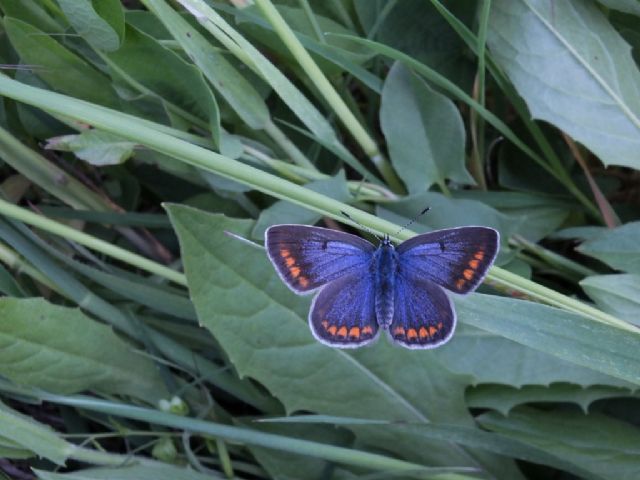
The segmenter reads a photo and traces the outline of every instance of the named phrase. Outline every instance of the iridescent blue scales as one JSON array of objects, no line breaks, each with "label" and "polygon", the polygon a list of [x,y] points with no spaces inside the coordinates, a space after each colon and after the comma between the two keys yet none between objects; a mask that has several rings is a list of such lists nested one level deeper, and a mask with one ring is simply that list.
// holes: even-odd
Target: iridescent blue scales
[{"label": "iridescent blue scales", "polygon": [[394,342],[408,348],[433,348],[449,341],[455,329],[456,315],[452,303],[443,288],[459,294],[467,294],[477,288],[495,259],[499,244],[498,232],[488,227],[463,227],[436,231],[414,237],[395,248],[387,237],[377,247],[357,236],[329,229],[299,225],[277,225],[268,229],[265,235],[265,243],[268,255],[283,281],[297,294],[306,294],[321,289],[313,301],[309,316],[311,331],[320,342],[334,347],[351,348],[368,344],[377,338],[380,330],[384,330]]}]

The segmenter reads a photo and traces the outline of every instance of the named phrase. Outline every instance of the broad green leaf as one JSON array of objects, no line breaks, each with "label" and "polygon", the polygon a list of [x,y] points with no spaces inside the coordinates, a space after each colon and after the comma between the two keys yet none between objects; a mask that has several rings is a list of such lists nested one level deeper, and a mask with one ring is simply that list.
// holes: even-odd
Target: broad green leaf
[{"label": "broad green leaf", "polygon": [[[389,8],[388,2],[372,2],[368,0],[355,0],[354,5],[359,20],[367,33],[367,37],[401,51],[441,72],[454,82],[464,86],[465,90],[470,91],[473,79],[475,65],[465,53],[465,46],[461,38],[438,12],[429,1],[415,0],[404,0],[393,3],[393,8]],[[470,25],[473,21],[475,9],[469,8],[467,2],[446,1],[447,6],[457,18]]]},{"label": "broad green leaf", "polygon": [[[112,68],[133,80],[148,93],[154,95],[174,108],[174,113],[187,116],[192,115],[208,123],[212,130],[212,135],[216,144],[220,145],[221,138],[218,107],[215,99],[209,87],[206,83],[200,71],[151,37],[129,25],[126,30],[125,41],[119,50],[105,54]],[[162,65],[162,74],[158,75],[158,65]]]},{"label": "broad green leaf", "polygon": [[580,285],[602,310],[611,314],[617,317],[640,326],[640,275],[634,274],[619,274],[617,275],[604,275],[588,277],[581,281]]},{"label": "broad green leaf", "polygon": [[[50,472],[42,470],[34,470],[38,477],[43,480],[209,480],[214,477],[210,474],[205,474],[197,472],[191,468],[183,467],[157,462],[157,464],[131,465],[123,461],[123,465],[119,467],[115,467],[93,468],[75,471],[63,474]],[[131,463],[136,462],[135,457],[133,457]]]},{"label": "broad green leaf", "polygon": [[631,222],[614,229],[605,230],[599,235],[588,240],[578,247],[577,250],[584,254],[598,259],[615,269],[630,273],[640,274],[640,226],[640,221],[636,222]]},{"label": "broad green leaf", "polygon": [[596,0],[600,3],[608,8],[621,11],[626,13],[630,13],[635,15],[640,16],[640,3],[635,0]]},{"label": "broad green leaf", "polygon": [[134,152],[135,144],[113,134],[96,129],[86,130],[79,134],[66,135],[49,139],[45,147],[46,149],[72,152],[79,158],[95,166],[117,165],[127,160]]},{"label": "broad green leaf", "polygon": [[[124,31],[124,17],[122,11],[122,6],[120,2],[116,0],[102,0],[99,2],[93,2],[89,0],[57,0],[60,6],[64,12],[66,17],[77,33],[81,36],[91,45],[98,50],[108,52],[117,50],[121,43]],[[113,17],[117,16],[121,17],[120,28],[120,35],[94,8],[94,4],[102,4],[102,11],[111,11]]]},{"label": "broad green leaf", "polygon": [[59,19],[53,19],[38,0],[0,0],[0,6],[5,16],[15,18],[23,21],[43,31],[50,33],[62,33],[65,28],[58,23]]},{"label": "broad green leaf", "polygon": [[[12,441],[4,437],[0,437],[0,458],[5,459],[27,459],[35,456],[35,454],[31,451],[18,446]],[[0,471],[0,479],[5,480],[9,480],[8,477],[3,477]]]},{"label": "broad green leaf", "polygon": [[[321,215],[306,208],[292,204],[289,202],[282,200],[277,202],[262,211],[252,233],[253,238],[259,239],[263,239],[265,230],[272,225],[286,223],[307,224],[312,225],[320,219]],[[328,196],[333,199],[343,202],[347,202],[350,198],[350,196],[344,172],[340,172],[338,175],[326,180],[320,180],[304,185],[309,189]]]},{"label": "broad green leaf", "polygon": [[[19,413],[1,403],[0,404],[0,421],[2,436],[0,439],[0,450],[4,443],[2,437],[6,437],[10,442],[18,447],[22,447],[27,450],[34,452],[37,456],[45,458],[59,465],[63,465],[65,461],[72,452],[75,447],[61,438],[49,427],[39,423],[27,416]],[[8,447],[12,445],[4,445]]]},{"label": "broad green leaf", "polygon": [[396,62],[386,78],[382,93],[380,116],[380,123],[386,139],[392,163],[407,187],[410,193],[422,193],[434,184],[442,184],[448,178],[460,183],[475,183],[465,168],[465,132],[460,113],[451,100],[430,88],[423,80],[416,76],[400,63]]},{"label": "broad green leaf", "polygon": [[252,129],[263,129],[270,119],[270,115],[266,105],[260,94],[256,91],[248,80],[226,59],[224,55],[209,42],[198,30],[194,28],[163,1],[153,1],[146,4],[162,23],[167,28],[215,89],[229,104],[242,120]]},{"label": "broad green leaf", "polygon": [[513,218],[520,220],[516,232],[532,242],[536,242],[557,230],[564,222],[570,214],[573,207],[566,200],[553,197],[528,193],[500,191],[491,192],[475,190],[459,190],[452,193],[455,198],[460,198],[479,201]]},{"label": "broad green leaf", "polygon": [[605,479],[636,480],[640,469],[640,430],[632,425],[598,414],[585,415],[569,411],[553,412],[546,412],[522,408],[513,412],[507,417],[494,413],[484,414],[477,418],[482,426],[517,441],[532,445],[580,468],[591,473],[590,478]]},{"label": "broad green leaf", "polygon": [[619,165],[640,169],[640,73],[632,58],[630,47],[614,29],[593,2],[574,0],[551,2],[544,0],[496,0],[492,4],[488,36],[488,42],[495,60],[505,71],[526,102],[533,116],[551,123],[567,133],[595,153],[605,165]]},{"label": "broad green leaf", "polygon": [[153,403],[167,394],[151,361],[134,352],[134,348],[116,336],[110,328],[100,324],[84,315],[80,310],[53,305],[42,299],[24,299],[2,298],[0,302],[0,373],[17,384],[30,385],[54,392],[71,393],[87,390],[130,395]]},{"label": "broad green leaf", "polygon": [[528,403],[573,403],[579,405],[586,415],[592,402],[603,399],[628,397],[633,395],[629,389],[598,385],[585,388],[567,383],[557,383],[547,387],[527,385],[521,388],[517,388],[501,385],[482,385],[467,391],[467,404],[472,408],[493,409],[507,416],[514,407]]},{"label": "broad green leaf", "polygon": [[4,25],[10,41],[24,63],[39,66],[33,71],[54,90],[71,96],[109,107],[118,107],[120,102],[108,78],[83,59],[64,47],[44,32],[20,20],[14,18],[4,17]]},{"label": "broad green leaf", "polygon": [[[535,348],[506,338],[498,332],[492,333],[465,324],[461,324],[450,342],[435,351],[436,357],[453,372],[470,377],[470,384],[499,384],[520,387],[531,385],[547,386],[556,382],[572,383],[584,387],[595,385],[602,385],[632,388],[632,384],[583,366],[577,365]],[[536,324],[532,319],[532,325]]]},{"label": "broad green leaf", "polygon": [[[267,387],[285,406],[288,412],[303,410],[325,414],[415,422],[446,422],[474,427],[463,401],[464,384],[461,378],[448,373],[430,351],[411,351],[394,347],[387,341],[380,341],[372,348],[348,351],[326,347],[315,340],[309,330],[306,320],[310,302],[308,297],[295,296],[284,286],[262,251],[230,237],[223,232],[228,231],[247,237],[253,226],[251,221],[227,219],[179,206],[169,206],[170,217],[178,234],[190,291],[200,322],[212,332],[240,375],[254,378]],[[472,466],[494,473],[498,471],[516,472],[512,464],[476,451],[472,453],[446,442],[431,442],[406,434],[363,426],[352,428],[367,445],[392,451],[405,458],[436,466]]]},{"label": "broad green leaf", "polygon": [[587,319],[579,315],[548,306],[527,301],[488,295],[476,294],[469,297],[456,298],[456,305],[461,321],[494,334],[502,336],[572,363],[598,371],[629,382],[635,385],[640,385],[640,334],[634,331],[623,329]]}]

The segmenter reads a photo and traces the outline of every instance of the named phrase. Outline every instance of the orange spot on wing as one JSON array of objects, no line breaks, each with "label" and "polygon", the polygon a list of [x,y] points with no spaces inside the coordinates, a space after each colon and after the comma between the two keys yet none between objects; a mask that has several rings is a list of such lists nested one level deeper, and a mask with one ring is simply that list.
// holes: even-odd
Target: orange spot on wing
[{"label": "orange spot on wing", "polygon": [[435,335],[438,331],[439,329],[435,327],[431,326],[429,328],[429,335],[431,336]]},{"label": "orange spot on wing", "polygon": [[412,339],[414,339],[418,337],[418,334],[416,330],[412,328],[407,331],[407,338],[411,340]]},{"label": "orange spot on wing", "polygon": [[397,326],[399,327],[395,327],[393,331],[393,335],[397,335],[404,336],[405,334],[405,329],[401,326]]},{"label": "orange spot on wing", "polygon": [[463,271],[463,275],[466,280],[471,280],[473,277],[474,272],[470,269],[466,269]]},{"label": "orange spot on wing", "polygon": [[295,263],[295,259],[291,257],[287,257],[285,260],[285,263],[287,267],[292,267]]},{"label": "orange spot on wing", "polygon": [[474,254],[474,258],[478,260],[482,261],[484,257],[484,251],[480,250]]},{"label": "orange spot on wing", "polygon": [[309,282],[307,278],[302,276],[301,275],[298,279],[299,284],[304,288],[306,288],[309,284]]},{"label": "orange spot on wing", "polygon": [[346,326],[341,326],[337,333],[337,335],[340,337],[346,337],[347,335],[347,330]]},{"label": "orange spot on wing", "polygon": [[299,267],[291,267],[290,270],[290,272],[294,278],[296,278],[300,275],[300,271],[301,271]]},{"label": "orange spot on wing", "polygon": [[290,251],[288,249],[284,248],[280,250],[280,253],[281,257],[285,258],[290,256]]},{"label": "orange spot on wing", "polygon": [[327,320],[323,320],[321,323],[321,325],[326,329],[324,330],[328,329],[329,325],[329,322]]},{"label": "orange spot on wing", "polygon": [[349,331],[349,337],[358,338],[360,337],[360,328],[358,327],[352,327]]},{"label": "orange spot on wing", "polygon": [[369,335],[373,334],[373,330],[371,326],[366,326],[362,328],[361,334],[364,335]]},{"label": "orange spot on wing", "polygon": [[337,328],[335,325],[331,325],[327,330],[330,334],[330,335],[334,336],[336,334]]},{"label": "orange spot on wing", "polygon": [[479,260],[475,259],[472,260],[468,262],[470,263],[468,263],[471,268],[475,270],[476,269],[478,268],[479,264]]},{"label": "orange spot on wing", "polygon": [[440,329],[444,328],[443,327],[443,323],[441,322],[440,322],[437,324],[437,328]]},{"label": "orange spot on wing", "polygon": [[462,278],[460,278],[456,283],[456,288],[461,290],[466,282],[466,280]]},{"label": "orange spot on wing", "polygon": [[425,327],[421,327],[419,330],[419,337],[421,338],[425,338],[429,336],[429,332]]}]

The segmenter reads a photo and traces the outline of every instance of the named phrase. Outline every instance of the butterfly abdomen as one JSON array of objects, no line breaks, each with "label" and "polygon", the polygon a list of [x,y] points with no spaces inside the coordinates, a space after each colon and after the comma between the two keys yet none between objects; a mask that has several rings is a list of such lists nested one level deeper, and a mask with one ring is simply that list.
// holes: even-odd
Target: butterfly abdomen
[{"label": "butterfly abdomen", "polygon": [[374,254],[375,271],[375,303],[376,317],[379,325],[383,328],[387,328],[393,319],[394,307],[394,289],[396,274],[398,263],[398,256],[392,244],[383,243]]}]

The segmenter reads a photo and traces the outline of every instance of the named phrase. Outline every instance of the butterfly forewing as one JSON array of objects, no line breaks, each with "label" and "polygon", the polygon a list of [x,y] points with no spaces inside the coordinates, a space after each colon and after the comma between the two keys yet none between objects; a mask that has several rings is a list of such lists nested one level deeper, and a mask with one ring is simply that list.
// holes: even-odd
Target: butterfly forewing
[{"label": "butterfly forewing", "polygon": [[354,270],[349,274],[337,279],[325,286],[314,300],[309,316],[310,327],[315,337],[323,343],[336,347],[345,348],[355,348],[372,342],[377,336],[379,329],[375,314],[375,292],[370,269],[366,266]]},{"label": "butterfly forewing", "polygon": [[329,229],[300,225],[278,225],[268,228],[265,234],[265,244],[269,258],[284,281],[294,292],[302,294],[312,291],[325,284],[350,273],[356,269],[367,265],[370,261],[375,248],[371,243],[357,236]]},{"label": "butterfly forewing", "polygon": [[402,266],[412,278],[424,278],[458,294],[466,294],[475,290],[482,280],[495,259],[499,245],[499,233],[490,227],[474,227],[455,228],[437,231],[415,236],[399,245],[397,249]]}]

